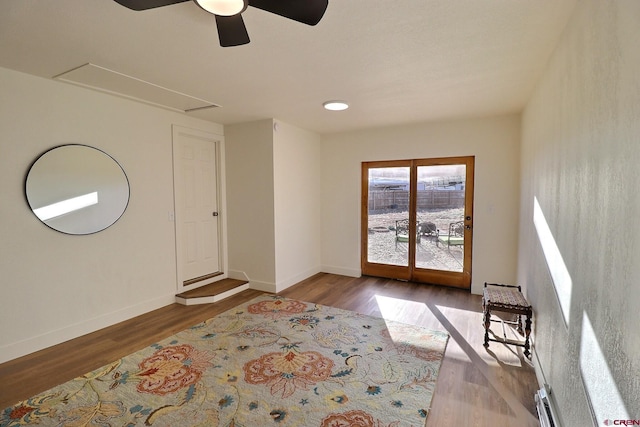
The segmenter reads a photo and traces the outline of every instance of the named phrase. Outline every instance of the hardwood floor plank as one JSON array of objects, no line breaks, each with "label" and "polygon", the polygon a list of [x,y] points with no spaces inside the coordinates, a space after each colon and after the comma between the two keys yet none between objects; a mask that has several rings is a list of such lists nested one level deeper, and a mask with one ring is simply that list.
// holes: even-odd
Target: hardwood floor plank
[{"label": "hardwood floor plank", "polygon": [[[466,426],[509,427],[533,427],[538,425],[533,398],[537,385],[535,373],[530,363],[522,354],[522,349],[493,342],[488,350],[483,347],[484,330],[482,324],[481,297],[462,290],[370,277],[356,278],[320,273],[281,292],[281,296],[327,305],[448,332],[450,336],[426,427]],[[187,306],[173,304],[110,327],[0,365],[0,409],[4,408],[143,348],[166,337],[223,312],[262,294],[254,290],[247,290],[214,304]]]}]

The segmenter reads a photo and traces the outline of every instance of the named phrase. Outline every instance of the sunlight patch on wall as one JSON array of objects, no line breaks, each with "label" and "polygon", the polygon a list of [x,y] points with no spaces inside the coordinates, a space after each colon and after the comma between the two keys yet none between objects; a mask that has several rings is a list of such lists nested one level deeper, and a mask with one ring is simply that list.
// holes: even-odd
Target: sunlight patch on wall
[{"label": "sunlight patch on wall", "polygon": [[533,221],[544,255],[547,264],[566,325],[569,326],[569,318],[572,288],[572,280],[563,258],[536,197],[534,197],[534,204]]},{"label": "sunlight patch on wall", "polygon": [[607,424],[608,420],[628,420],[629,416],[623,400],[618,390],[617,385],[611,374],[607,361],[601,349],[587,313],[583,311],[582,330],[579,361],[580,369],[588,399],[598,424]]}]

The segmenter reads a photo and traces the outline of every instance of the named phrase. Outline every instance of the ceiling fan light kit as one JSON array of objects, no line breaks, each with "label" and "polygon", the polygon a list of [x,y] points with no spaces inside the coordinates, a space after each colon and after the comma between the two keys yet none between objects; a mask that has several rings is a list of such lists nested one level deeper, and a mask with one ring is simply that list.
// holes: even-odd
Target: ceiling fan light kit
[{"label": "ceiling fan light kit", "polygon": [[243,12],[247,8],[248,4],[246,0],[194,0],[195,3],[204,10],[215,15],[222,16],[232,16]]},{"label": "ceiling fan light kit", "polygon": [[[322,18],[328,5],[328,0],[193,0],[199,7],[208,12],[215,15],[220,44],[223,47],[237,46],[249,43],[250,41],[241,13],[250,6],[302,23],[313,26],[317,24]],[[121,5],[136,11],[141,11],[185,2],[190,0],[113,0]]]}]

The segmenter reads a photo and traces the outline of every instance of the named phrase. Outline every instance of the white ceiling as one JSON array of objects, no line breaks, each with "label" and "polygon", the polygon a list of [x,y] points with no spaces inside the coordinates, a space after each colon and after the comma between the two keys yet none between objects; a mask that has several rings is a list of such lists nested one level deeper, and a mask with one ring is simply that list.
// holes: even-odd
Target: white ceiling
[{"label": "white ceiling", "polygon": [[[329,0],[328,12],[314,28],[250,7],[243,14],[252,43],[232,48],[219,47],[214,18],[190,2],[139,12],[132,11],[111,0],[1,0],[0,5],[0,66],[49,78],[88,62],[220,105],[212,110],[189,113],[224,125],[272,117],[321,134],[406,123],[483,116],[522,111],[576,4],[574,0]],[[331,99],[346,99],[352,107],[344,112],[323,111],[322,102]]]}]

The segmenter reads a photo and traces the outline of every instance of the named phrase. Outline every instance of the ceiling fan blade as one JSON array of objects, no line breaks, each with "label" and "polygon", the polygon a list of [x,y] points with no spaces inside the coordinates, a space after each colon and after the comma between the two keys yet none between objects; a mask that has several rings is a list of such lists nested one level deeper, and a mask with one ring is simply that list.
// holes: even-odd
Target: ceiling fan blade
[{"label": "ceiling fan blade", "polygon": [[320,21],[324,14],[328,5],[328,0],[249,0],[249,5],[296,21],[310,25],[315,25]]},{"label": "ceiling fan blade", "polygon": [[113,0],[121,5],[133,10],[138,11],[171,5],[184,2],[190,0]]},{"label": "ceiling fan blade", "polygon": [[249,43],[250,41],[241,13],[236,15],[228,16],[223,16],[215,15],[220,44],[223,47],[229,47],[241,45]]}]

